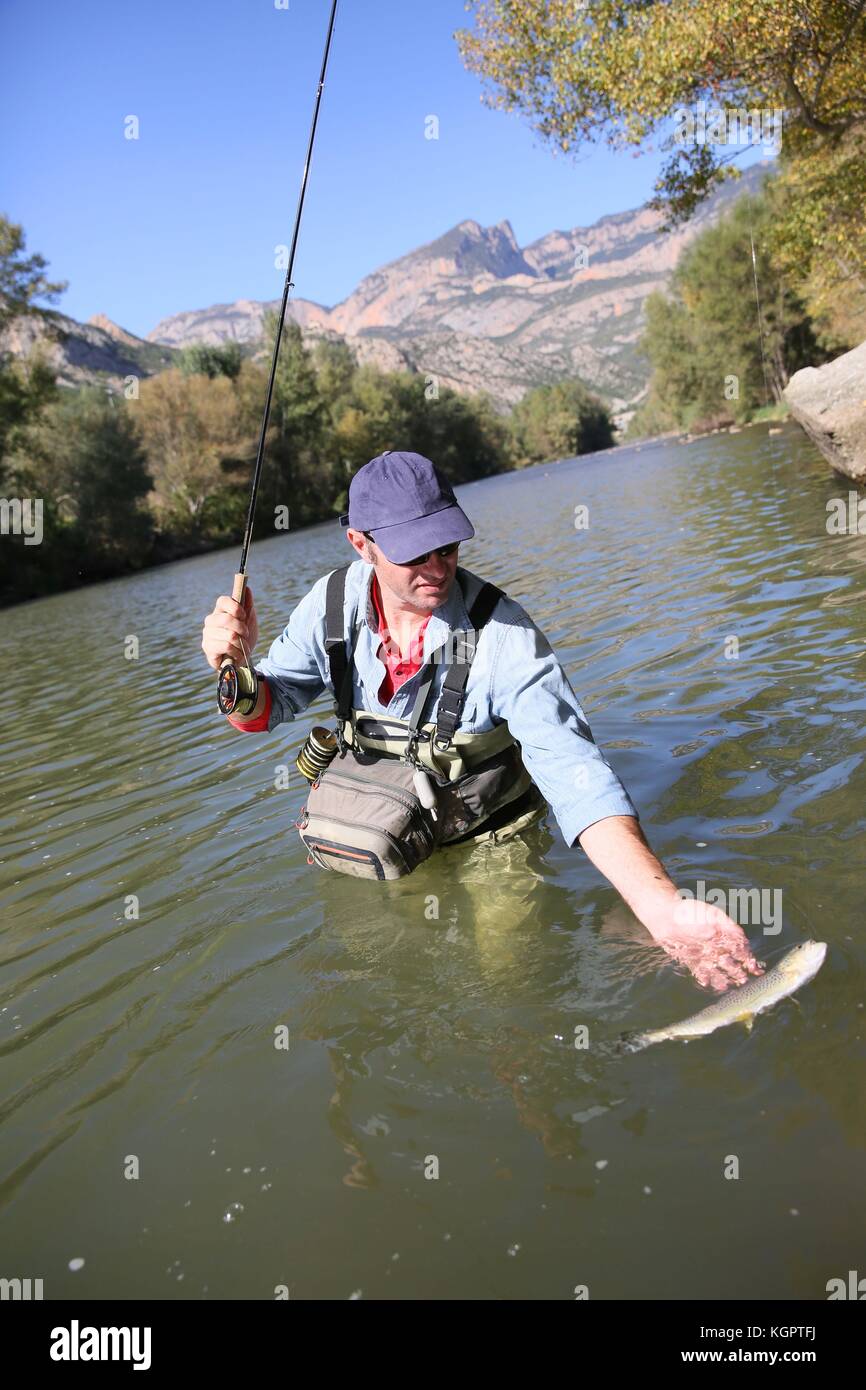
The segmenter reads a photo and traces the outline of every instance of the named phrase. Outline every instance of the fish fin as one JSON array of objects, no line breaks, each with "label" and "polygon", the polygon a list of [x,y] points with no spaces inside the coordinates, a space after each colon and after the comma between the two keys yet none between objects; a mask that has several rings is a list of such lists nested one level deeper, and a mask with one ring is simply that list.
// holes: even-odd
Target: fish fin
[{"label": "fish fin", "polygon": [[754,1025],[754,1014],[749,1012],[739,1015],[735,1021],[743,1023],[750,1034]]}]

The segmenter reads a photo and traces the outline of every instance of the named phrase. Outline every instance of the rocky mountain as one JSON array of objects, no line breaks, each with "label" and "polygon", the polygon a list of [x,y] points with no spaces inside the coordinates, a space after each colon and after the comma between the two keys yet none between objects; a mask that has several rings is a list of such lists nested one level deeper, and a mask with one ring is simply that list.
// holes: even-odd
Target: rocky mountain
[{"label": "rocky mountain", "polygon": [[[682,250],[742,193],[757,189],[770,166],[761,163],[719,190],[687,226],[663,234],[658,215],[644,208],[604,217],[590,226],[551,232],[521,249],[507,220],[486,228],[468,219],[434,240],[366,276],[345,300],[331,308],[303,299],[291,301],[288,310],[308,338],[331,333],[345,338],[360,359],[390,369],[401,366],[432,376],[460,391],[488,390],[501,409],[510,408],[530,387],[576,375],[601,394],[625,421],[646,390],[647,366],[637,353],[644,301],[651,291],[665,287]],[[155,343],[180,347],[191,342],[218,343],[232,338],[252,346],[260,340],[264,313],[280,304],[244,300],[165,318],[147,337]]]},{"label": "rocky mountain", "polygon": [[152,375],[172,365],[177,353],[173,349],[141,339],[127,332],[103,315],[97,315],[84,324],[55,311],[45,310],[13,318],[0,335],[0,352],[23,357],[38,349],[54,369],[59,385],[70,387],[101,383],[115,391],[122,390],[125,377],[132,375],[141,377]]},{"label": "rocky mountain", "polygon": [[[625,423],[646,391],[648,367],[637,351],[645,299],[655,289],[664,289],[683,249],[742,193],[756,190],[770,168],[766,163],[752,166],[741,179],[722,186],[686,226],[664,233],[659,215],[644,208],[603,217],[590,226],[550,232],[521,249],[507,220],[487,228],[470,219],[365,277],[345,300],[330,308],[304,299],[291,300],[287,311],[308,339],[324,336],[345,338],[359,362],[421,373],[464,393],[487,389],[500,409],[507,410],[531,387],[577,375],[611,405],[620,424]],[[95,375],[115,381],[130,373],[162,370],[186,344],[239,341],[252,356],[269,356],[270,346],[263,341],[264,314],[280,303],[240,300],[174,315],[159,322],[144,342],[97,314],[86,326],[58,314],[42,314],[62,381],[72,385]],[[21,351],[37,320],[27,318],[17,326],[13,351]]]}]

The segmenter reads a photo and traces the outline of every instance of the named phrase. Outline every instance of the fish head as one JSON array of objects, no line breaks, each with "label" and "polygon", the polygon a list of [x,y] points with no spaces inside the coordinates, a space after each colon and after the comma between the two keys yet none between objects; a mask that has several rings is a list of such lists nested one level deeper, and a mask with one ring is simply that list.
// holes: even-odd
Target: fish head
[{"label": "fish head", "polygon": [[804,982],[813,978],[817,973],[824,961],[827,949],[826,943],[809,940],[792,949],[778,966],[785,976]]}]

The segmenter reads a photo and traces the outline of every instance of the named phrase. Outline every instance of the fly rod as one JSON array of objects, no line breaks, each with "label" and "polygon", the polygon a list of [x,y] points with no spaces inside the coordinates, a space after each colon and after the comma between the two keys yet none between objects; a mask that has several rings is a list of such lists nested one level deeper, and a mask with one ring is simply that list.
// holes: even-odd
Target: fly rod
[{"label": "fly rod", "polygon": [[[331,8],[309,136],[280,310],[278,317],[264,410],[259,437],[250,498],[239,567],[234,577],[232,597],[237,603],[243,604],[247,578],[247,559],[252,536],[257,497],[263,462],[266,437],[284,320],[290,291],[294,288],[292,274],[317,126],[337,8],[337,0],[332,0]],[[218,706],[223,713],[230,714],[237,709],[239,699],[256,701],[257,683],[245,645],[240,642],[246,666],[240,667],[228,659],[221,665],[218,686]]]}]

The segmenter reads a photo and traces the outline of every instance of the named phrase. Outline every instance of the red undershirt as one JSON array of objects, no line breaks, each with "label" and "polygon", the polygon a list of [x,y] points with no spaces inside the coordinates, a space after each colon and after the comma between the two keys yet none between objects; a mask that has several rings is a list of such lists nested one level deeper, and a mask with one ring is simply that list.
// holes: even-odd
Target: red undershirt
[{"label": "red undershirt", "polygon": [[[396,641],[384,640],[377,654],[387,668],[377,696],[382,704],[387,704],[401,685],[419,671],[423,663],[424,634],[429,620],[429,614],[412,639],[409,655],[406,659],[400,655]],[[371,583],[371,598],[378,625],[378,636],[387,640],[389,634],[381,603],[381,596],[377,578],[374,573]]]},{"label": "red undershirt", "polygon": [[[381,603],[381,596],[377,578],[374,573],[371,583],[371,598],[378,626],[378,636],[383,639],[377,654],[387,669],[378,693],[380,703],[388,704],[399,687],[420,670],[423,663],[424,634],[429,620],[429,614],[413,637],[408,658],[403,658],[397,649],[397,641],[387,641],[389,634]],[[265,679],[265,702],[262,714],[252,721],[243,723],[229,715],[228,720],[235,728],[245,732],[267,731],[272,702],[270,689]]]}]

